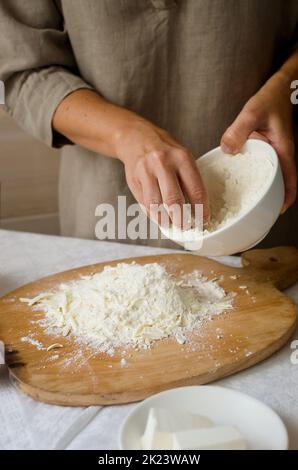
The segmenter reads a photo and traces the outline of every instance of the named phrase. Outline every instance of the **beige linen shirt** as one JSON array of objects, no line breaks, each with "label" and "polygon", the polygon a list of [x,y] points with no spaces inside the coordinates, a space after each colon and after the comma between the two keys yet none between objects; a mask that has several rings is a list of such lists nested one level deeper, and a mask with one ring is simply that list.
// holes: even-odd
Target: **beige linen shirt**
[{"label": "beige linen shirt", "polygon": [[[63,98],[72,91],[84,87],[91,87],[108,100],[137,112],[169,131],[197,157],[219,144],[220,137],[248,99],[255,93],[289,52],[295,41],[298,16],[298,0],[0,0],[0,78],[6,82],[6,109],[26,131],[51,146],[63,146],[63,151],[60,180],[60,209],[62,235],[93,238],[96,221],[95,208],[99,203],[108,202],[116,205],[117,195],[128,195],[129,201],[133,200],[126,183],[123,167],[119,161],[95,154],[75,145],[68,145],[67,141],[53,132],[51,124],[54,111]],[[262,245],[297,244],[298,213],[297,205],[281,217]]]}]

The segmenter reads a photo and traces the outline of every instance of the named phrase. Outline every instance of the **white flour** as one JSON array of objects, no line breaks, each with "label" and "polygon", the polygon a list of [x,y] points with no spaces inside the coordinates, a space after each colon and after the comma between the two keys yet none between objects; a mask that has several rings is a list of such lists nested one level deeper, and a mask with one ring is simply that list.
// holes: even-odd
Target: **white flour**
[{"label": "white flour", "polygon": [[247,212],[253,206],[254,206],[264,193],[270,183],[273,170],[273,165],[270,159],[262,152],[254,153],[247,152],[233,156],[223,154],[214,158],[198,160],[197,164],[209,196],[210,208],[211,216],[208,231],[211,232],[220,228],[230,223],[236,218]]},{"label": "white flour", "polygon": [[196,327],[202,319],[220,314],[225,310],[232,308],[232,295],[227,295],[217,282],[208,280],[198,271],[184,275],[178,279],[168,274],[162,265],[154,263],[144,265],[121,263],[114,267],[108,266],[100,273],[60,285],[55,291],[43,293],[32,299],[20,299],[45,311],[46,324],[52,332],[64,335],[72,334],[80,341],[92,346],[97,350],[113,354],[115,348],[121,346],[148,347],[153,341],[168,337],[175,337],[180,344],[187,340],[187,333]]},{"label": "white flour", "polygon": [[30,336],[25,336],[21,338],[21,341],[24,342],[28,343],[34,346],[38,349],[41,350],[45,349],[44,345],[39,341],[35,339]]}]

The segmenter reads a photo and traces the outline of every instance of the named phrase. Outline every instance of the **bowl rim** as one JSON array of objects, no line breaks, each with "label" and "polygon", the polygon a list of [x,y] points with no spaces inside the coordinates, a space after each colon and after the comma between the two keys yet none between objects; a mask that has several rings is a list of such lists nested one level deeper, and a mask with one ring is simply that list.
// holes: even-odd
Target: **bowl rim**
[{"label": "bowl rim", "polygon": [[177,391],[190,390],[196,391],[194,389],[198,391],[203,388],[204,390],[211,389],[216,390],[220,392],[227,392],[233,394],[238,397],[248,399],[252,402],[266,409],[271,415],[275,417],[282,431],[283,435],[282,437],[283,441],[281,445],[283,450],[289,450],[289,437],[287,429],[283,421],[277,412],[268,405],[262,401],[244,392],[228,387],[221,386],[217,385],[211,385],[207,384],[205,385],[194,385],[171,388],[157,393],[150,396],[138,403],[128,414],[125,418],[120,428],[118,443],[120,450],[126,450],[123,444],[123,439],[125,432],[125,428],[127,424],[138,412],[144,405],[144,403],[149,403],[159,397],[163,395]]},{"label": "bowl rim", "polygon": [[[273,182],[280,168],[278,156],[274,148],[267,142],[263,140],[259,139],[248,139],[245,143],[240,152],[245,151],[247,146],[251,144],[256,145],[262,147],[268,151],[271,160],[273,164],[273,171],[271,177],[266,186],[264,191],[259,199],[251,206],[240,216],[234,219],[229,223],[218,229],[202,236],[203,242],[208,239],[209,240],[217,236],[232,228],[232,227],[240,222],[258,206],[262,200],[263,200],[270,190]],[[218,146],[197,159],[196,161],[207,158],[214,154],[216,152],[221,150],[221,146]]]}]

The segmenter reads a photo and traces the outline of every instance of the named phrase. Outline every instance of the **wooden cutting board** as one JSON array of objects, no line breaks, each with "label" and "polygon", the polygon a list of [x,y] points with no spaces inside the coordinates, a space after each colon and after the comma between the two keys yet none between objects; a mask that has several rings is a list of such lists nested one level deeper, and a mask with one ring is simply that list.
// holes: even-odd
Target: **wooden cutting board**
[{"label": "wooden cutting board", "polygon": [[[121,363],[121,350],[112,357],[102,353],[96,354],[91,350],[76,343],[70,338],[48,336],[36,321],[44,315],[19,301],[19,297],[33,297],[41,292],[55,287],[61,282],[69,281],[102,270],[106,264],[114,265],[120,260],[83,267],[48,277],[22,287],[0,299],[0,337],[5,342],[6,360],[12,377],[19,388],[34,399],[53,404],[80,406],[127,403],[139,400],[159,391],[177,386],[208,383],[251,366],[268,357],[284,345],[294,331],[296,319],[296,308],[292,300],[279,291],[298,281],[298,250],[289,246],[266,250],[253,250],[242,254],[243,268],[231,268],[209,259],[189,254],[171,254],[128,259],[141,264],[153,262],[163,263],[169,272],[179,276],[181,270],[188,272],[199,268],[208,279],[220,278],[219,282],[226,291],[237,292],[234,302],[234,309],[205,322],[191,337],[191,343],[181,345],[172,339],[157,341],[151,349],[138,351],[126,349],[127,364]],[[64,347],[47,351],[47,347],[54,343],[60,343]],[[37,346],[24,341],[25,336],[38,340]]]}]

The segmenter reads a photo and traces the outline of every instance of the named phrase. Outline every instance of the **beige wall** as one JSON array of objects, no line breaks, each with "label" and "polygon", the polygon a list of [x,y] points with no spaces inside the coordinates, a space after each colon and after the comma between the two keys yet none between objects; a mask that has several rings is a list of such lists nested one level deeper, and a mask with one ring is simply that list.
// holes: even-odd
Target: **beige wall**
[{"label": "beige wall", "polygon": [[0,161],[1,207],[0,227],[5,228],[55,234],[59,232],[58,221],[58,211],[57,192],[59,165],[59,152],[48,148],[44,145],[26,134],[4,113],[0,105]]}]

